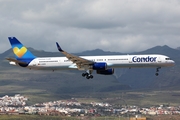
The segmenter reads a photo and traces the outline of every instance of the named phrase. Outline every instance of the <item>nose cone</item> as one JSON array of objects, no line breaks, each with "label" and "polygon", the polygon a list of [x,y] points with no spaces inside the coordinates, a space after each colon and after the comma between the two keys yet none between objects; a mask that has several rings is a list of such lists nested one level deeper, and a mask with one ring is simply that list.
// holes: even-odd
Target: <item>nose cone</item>
[{"label": "nose cone", "polygon": [[175,65],[175,61],[171,60],[170,64],[172,65],[170,66],[174,66]]}]

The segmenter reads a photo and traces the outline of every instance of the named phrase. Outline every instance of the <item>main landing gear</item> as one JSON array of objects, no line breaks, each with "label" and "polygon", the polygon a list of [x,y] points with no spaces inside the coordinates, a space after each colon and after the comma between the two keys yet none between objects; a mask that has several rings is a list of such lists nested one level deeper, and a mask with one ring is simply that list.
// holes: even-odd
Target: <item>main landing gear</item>
[{"label": "main landing gear", "polygon": [[81,74],[83,75],[82,76],[87,78],[88,79],[92,79],[93,77],[94,76],[86,72]]},{"label": "main landing gear", "polygon": [[156,70],[156,71],[155,75],[158,76],[159,74],[159,69],[161,69],[161,67],[158,67]]}]

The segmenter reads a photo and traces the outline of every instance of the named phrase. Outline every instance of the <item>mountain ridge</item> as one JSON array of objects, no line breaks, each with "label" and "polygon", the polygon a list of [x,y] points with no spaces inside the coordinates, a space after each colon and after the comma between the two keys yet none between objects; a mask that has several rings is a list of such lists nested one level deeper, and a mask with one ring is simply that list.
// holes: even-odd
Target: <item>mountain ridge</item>
[{"label": "mountain ridge", "polygon": [[[61,93],[65,91],[70,93],[75,92],[79,92],[84,90],[84,92],[90,92],[93,84],[94,88],[92,90],[101,92],[106,91],[113,91],[120,90],[125,89],[123,90],[132,89],[157,88],[161,84],[162,87],[180,86],[179,83],[180,75],[177,73],[180,73],[180,51],[176,49],[171,48],[165,45],[166,46],[156,46],[152,48],[139,52],[129,53],[132,54],[163,54],[168,56],[172,58],[176,63],[175,67],[166,68],[162,68],[158,77],[154,76],[156,68],[137,68],[129,69],[125,68],[119,69],[115,69],[115,74],[111,76],[96,75],[93,71],[94,79],[90,82],[89,80],[87,85],[87,81],[81,75],[82,71],[56,71],[53,73],[48,71],[48,72],[32,70],[30,71],[25,68],[20,68],[15,66],[11,66],[5,58],[10,57],[14,57],[11,48],[0,54],[1,61],[0,59],[0,67],[1,76],[8,76],[6,77],[1,77],[0,82],[3,81],[13,80],[12,84],[23,85],[30,87],[31,86],[36,86],[33,80],[38,83],[40,83],[36,81],[42,81],[44,86],[47,88],[42,87],[42,89],[49,90],[54,93]],[[72,53],[78,55],[109,55],[114,54],[119,55],[126,54],[124,53],[116,52],[104,51],[100,49],[91,50],[85,51],[78,53]],[[58,57],[63,56],[60,52],[49,52],[41,50],[36,50],[32,48],[28,48],[32,53],[39,57],[53,57],[57,56]],[[53,88],[51,91],[47,86],[52,89],[51,83],[58,88]],[[10,77],[16,73],[18,78]],[[11,85],[11,82],[8,82],[8,85]],[[77,82],[74,84],[73,80]],[[59,78],[61,80],[55,80]],[[22,84],[21,81],[25,81]],[[101,84],[101,87],[98,85]],[[26,77],[23,75],[27,75]],[[72,83],[70,82],[68,81],[72,81]],[[71,88],[71,90],[68,89]]]}]

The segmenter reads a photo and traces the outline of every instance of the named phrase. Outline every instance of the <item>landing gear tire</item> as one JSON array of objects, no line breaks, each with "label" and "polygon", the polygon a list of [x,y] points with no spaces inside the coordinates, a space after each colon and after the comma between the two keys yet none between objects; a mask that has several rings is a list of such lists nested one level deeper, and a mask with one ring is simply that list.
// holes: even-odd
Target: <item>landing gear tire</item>
[{"label": "landing gear tire", "polygon": [[90,79],[90,76],[86,76],[87,79]]},{"label": "landing gear tire", "polygon": [[90,75],[90,78],[93,79],[93,75]]},{"label": "landing gear tire", "polygon": [[88,73],[82,73],[82,75],[83,77],[88,76]]},{"label": "landing gear tire", "polygon": [[93,75],[89,75],[85,77],[88,79],[92,79],[93,77]]},{"label": "landing gear tire", "polygon": [[160,74],[158,73],[154,74],[157,76]]}]

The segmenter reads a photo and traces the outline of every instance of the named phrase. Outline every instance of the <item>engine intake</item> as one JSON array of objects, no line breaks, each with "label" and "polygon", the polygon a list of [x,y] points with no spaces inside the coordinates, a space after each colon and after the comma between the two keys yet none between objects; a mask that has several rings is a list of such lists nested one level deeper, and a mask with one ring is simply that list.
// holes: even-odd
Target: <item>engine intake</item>
[{"label": "engine intake", "polygon": [[112,67],[111,69],[103,70],[97,70],[96,72],[97,74],[110,75],[114,74],[114,69]]}]

